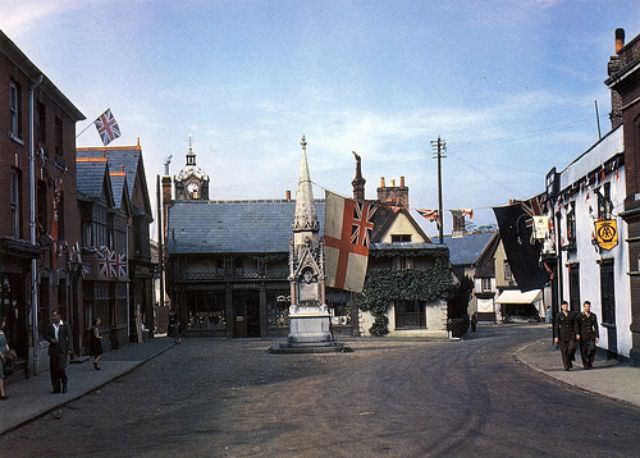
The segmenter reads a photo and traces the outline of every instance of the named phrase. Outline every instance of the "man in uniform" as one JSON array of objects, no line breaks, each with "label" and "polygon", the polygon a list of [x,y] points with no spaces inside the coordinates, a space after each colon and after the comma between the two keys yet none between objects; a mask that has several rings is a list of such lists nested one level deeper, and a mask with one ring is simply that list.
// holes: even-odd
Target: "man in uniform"
[{"label": "man in uniform", "polygon": [[599,338],[599,330],[596,315],[590,311],[591,302],[585,301],[583,305],[584,309],[580,316],[579,322],[580,326],[580,350],[584,369],[591,369],[592,367],[596,349],[596,344]]},{"label": "man in uniform", "polygon": [[563,365],[566,372],[572,368],[572,361],[574,358],[576,347],[576,341],[580,341],[580,335],[579,320],[574,312],[569,311],[569,306],[566,301],[562,301],[561,310],[556,316],[555,324],[556,328],[555,344],[559,344],[561,352]]},{"label": "man in uniform", "polygon": [[52,393],[67,393],[67,380],[66,370],[68,357],[71,353],[71,334],[69,326],[62,321],[60,312],[55,309],[52,313],[52,323],[48,326],[47,331],[44,337],[49,343],[50,373],[53,389]]}]

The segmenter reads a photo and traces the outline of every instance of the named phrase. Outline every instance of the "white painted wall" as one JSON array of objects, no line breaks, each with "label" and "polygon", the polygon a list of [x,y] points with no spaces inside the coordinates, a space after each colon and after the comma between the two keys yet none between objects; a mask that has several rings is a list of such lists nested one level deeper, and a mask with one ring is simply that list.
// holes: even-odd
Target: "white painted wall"
[{"label": "white painted wall", "polygon": [[[426,326],[424,329],[427,333],[436,336],[446,336],[447,306],[446,301],[440,301],[438,302],[428,303],[424,306],[426,315]],[[373,316],[370,312],[359,311],[359,327],[361,336],[371,336],[369,331],[375,320]],[[390,304],[386,315],[389,321],[388,328],[391,333],[398,335],[404,330],[396,331],[395,314],[395,307]],[[408,330],[409,333],[415,330]]]},{"label": "white painted wall", "polygon": [[414,225],[405,214],[399,213],[397,217],[382,239],[382,243],[391,243],[392,239],[391,235],[398,234],[411,234],[411,242],[425,242],[424,238],[418,233]]},{"label": "white painted wall", "polygon": [[[558,251],[562,257],[563,293],[565,300],[569,300],[569,263],[580,263],[580,297],[581,303],[588,299],[592,304],[592,311],[597,315],[600,326],[600,338],[598,347],[609,349],[607,328],[601,326],[602,314],[600,283],[600,266],[597,262],[603,259],[613,259],[614,269],[616,316],[616,329],[618,354],[628,357],[632,345],[630,328],[631,320],[630,285],[628,272],[628,252],[625,240],[627,236],[627,225],[621,218],[615,216],[623,211],[623,201],[626,193],[624,167],[620,167],[619,179],[613,173],[606,176],[604,182],[609,182],[611,187],[611,199],[614,206],[612,212],[618,224],[618,246],[609,252],[597,253],[592,244],[592,235],[594,228],[594,221],[597,216],[597,198],[592,189],[588,191],[591,199],[585,201],[587,189],[578,191],[570,200],[576,202],[576,239],[577,249],[575,253],[568,253],[564,251]],[[611,134],[604,144],[598,145],[582,158],[562,172],[561,181],[563,187],[572,185],[568,178],[579,179],[593,167],[603,163],[621,150],[622,129],[621,128]],[[566,240],[567,228],[567,208],[562,207],[562,235]],[[592,208],[594,213],[589,213],[589,204]],[[597,183],[592,187],[603,186]]]}]

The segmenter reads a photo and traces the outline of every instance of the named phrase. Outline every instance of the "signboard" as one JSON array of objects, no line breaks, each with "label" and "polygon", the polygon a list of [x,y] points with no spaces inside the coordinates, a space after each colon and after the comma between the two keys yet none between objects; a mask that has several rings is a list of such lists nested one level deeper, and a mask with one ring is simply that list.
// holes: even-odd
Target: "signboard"
[{"label": "signboard", "polygon": [[608,219],[604,220],[599,220],[595,221],[595,234],[596,242],[600,249],[607,251],[610,251],[618,245],[618,239],[617,220],[613,219]]}]

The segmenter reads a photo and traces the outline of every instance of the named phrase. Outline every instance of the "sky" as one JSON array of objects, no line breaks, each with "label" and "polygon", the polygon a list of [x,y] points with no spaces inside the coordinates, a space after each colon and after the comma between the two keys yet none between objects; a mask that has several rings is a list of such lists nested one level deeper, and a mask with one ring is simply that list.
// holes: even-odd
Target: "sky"
[{"label": "sky", "polygon": [[[475,225],[494,223],[491,207],[544,191],[544,175],[554,166],[561,169],[597,140],[594,100],[598,101],[603,135],[609,130],[610,97],[605,84],[608,57],[613,53],[615,28],[625,27],[628,42],[640,32],[640,3],[636,1],[489,0],[483,1],[321,1],[0,0],[0,27],[88,118],[76,125],[78,133],[107,108],[111,108],[123,134],[112,146],[133,145],[140,138],[154,209],[156,175],[163,172],[163,161],[172,154],[171,174],[175,176],[184,165],[190,134],[198,165],[209,173],[211,199],[277,199],[296,189],[301,135],[306,134],[315,197],[322,197],[324,188],[349,197],[354,170],[353,150],[361,155],[367,198],[374,198],[380,177],[390,180],[405,175],[411,207],[437,208],[437,172],[430,142],[439,136],[447,142],[447,156],[443,161],[444,209],[473,208]],[[76,139],[79,147],[102,145],[93,126]],[[431,236],[437,232],[434,223],[422,222]],[[450,229],[450,215],[446,215],[445,227]]]}]

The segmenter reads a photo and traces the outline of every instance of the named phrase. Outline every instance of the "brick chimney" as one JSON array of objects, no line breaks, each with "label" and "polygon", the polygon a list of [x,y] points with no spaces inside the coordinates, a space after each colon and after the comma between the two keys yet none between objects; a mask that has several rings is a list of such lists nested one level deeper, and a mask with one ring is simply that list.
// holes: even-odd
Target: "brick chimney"
[{"label": "brick chimney", "polygon": [[451,211],[453,223],[452,238],[458,238],[463,237],[465,233],[465,225],[466,227],[465,216],[461,210],[453,210],[453,209],[449,211]]},{"label": "brick chimney", "polygon": [[355,176],[352,182],[353,192],[353,196],[354,200],[361,201],[365,201],[365,186],[366,180],[363,178],[361,170],[361,158],[354,150],[352,152],[356,160],[356,167]]},{"label": "brick chimney", "polygon": [[290,190],[286,190],[285,193],[285,201],[289,202],[290,200],[291,202],[291,192]]},{"label": "brick chimney", "polygon": [[[625,30],[619,27],[615,32],[615,50],[616,54],[611,56],[608,63],[608,74],[610,77],[620,70],[622,66],[622,61],[620,53],[624,46],[625,42]],[[609,116],[613,130],[622,124],[622,101],[621,97],[617,91],[611,89],[611,111]]]},{"label": "brick chimney", "polygon": [[404,176],[400,176],[400,186],[395,186],[395,179],[391,179],[391,186],[385,186],[385,178],[381,176],[380,182],[380,186],[377,190],[378,201],[389,205],[405,207],[404,208],[409,210],[409,192],[408,188],[405,184],[405,180]]},{"label": "brick chimney", "polygon": [[163,237],[166,243],[167,226],[168,220],[168,210],[172,202],[171,190],[172,190],[171,180],[170,176],[166,175],[162,177],[162,197],[163,219]]}]

